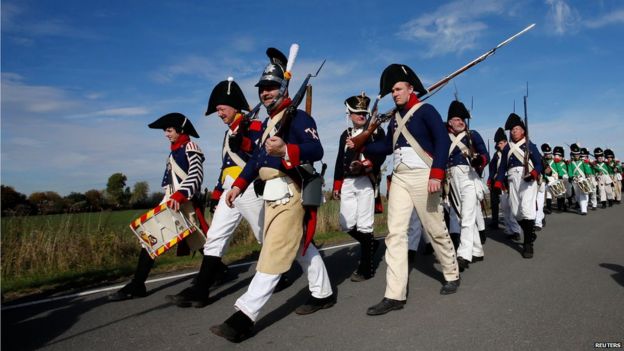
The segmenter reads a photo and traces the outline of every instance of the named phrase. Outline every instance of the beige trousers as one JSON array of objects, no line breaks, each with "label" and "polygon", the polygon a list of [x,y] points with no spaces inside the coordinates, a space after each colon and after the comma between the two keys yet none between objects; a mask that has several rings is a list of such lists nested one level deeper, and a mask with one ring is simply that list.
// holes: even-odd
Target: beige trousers
[{"label": "beige trousers", "polygon": [[441,200],[441,192],[429,194],[427,189],[430,169],[410,169],[406,166],[400,164],[393,173],[392,184],[390,190],[388,208],[388,228],[389,232],[385,240],[387,248],[385,258],[387,265],[385,298],[405,301],[407,292],[408,274],[408,261],[407,257],[408,245],[408,239],[407,235],[411,213],[415,209],[420,219],[426,234],[429,238],[441,265],[445,280],[452,281],[459,279],[459,273],[454,248],[446,227]]}]

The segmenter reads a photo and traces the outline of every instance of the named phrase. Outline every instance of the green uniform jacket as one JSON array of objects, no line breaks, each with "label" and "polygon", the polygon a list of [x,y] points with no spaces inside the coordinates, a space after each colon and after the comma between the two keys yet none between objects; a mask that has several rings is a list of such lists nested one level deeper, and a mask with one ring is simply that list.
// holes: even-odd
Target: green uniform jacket
[{"label": "green uniform jacket", "polygon": [[613,170],[611,168],[607,163],[603,162],[597,162],[595,166],[594,167],[595,172],[598,174],[610,175],[613,174]]},{"label": "green uniform jacket", "polygon": [[578,160],[576,161],[572,160],[568,165],[568,175],[572,178],[576,176],[580,176],[582,175],[587,176],[589,175],[588,171],[589,171],[590,166],[582,160]]},{"label": "green uniform jacket", "polygon": [[553,161],[552,159],[549,163],[550,167],[554,170],[553,171],[557,173],[560,179],[564,177],[563,176],[568,174],[567,171],[565,161],[562,160],[558,162]]}]

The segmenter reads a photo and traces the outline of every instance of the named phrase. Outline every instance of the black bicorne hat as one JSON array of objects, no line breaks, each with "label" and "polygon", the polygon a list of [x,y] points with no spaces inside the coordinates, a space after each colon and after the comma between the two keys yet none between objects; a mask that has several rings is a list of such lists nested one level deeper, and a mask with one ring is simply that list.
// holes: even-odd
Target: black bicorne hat
[{"label": "black bicorne hat", "polygon": [[504,140],[506,141],[508,140],[506,135],[503,129],[499,127],[496,132],[494,138],[494,142],[497,143]]},{"label": "black bicorne hat", "polygon": [[600,147],[598,147],[594,149],[594,157],[604,156],[603,151]]},{"label": "black bicorne hat", "polygon": [[552,151],[551,146],[547,143],[545,143],[541,145],[541,151],[544,153],[551,153]]},{"label": "black bicorne hat", "polygon": [[576,155],[580,154],[580,147],[575,143],[574,143],[570,145],[570,151],[572,155]]},{"label": "black bicorne hat", "polygon": [[563,158],[565,155],[564,148],[560,146],[555,146],[553,150],[553,155],[557,155]]},{"label": "black bicorne hat", "polygon": [[350,97],[345,100],[344,104],[346,105],[347,109],[350,113],[364,113],[369,114],[368,107],[370,103],[370,99],[363,91],[362,94]]},{"label": "black bicorne hat", "polygon": [[614,153],[610,148],[609,150],[608,148],[604,150],[604,156],[608,158],[609,157],[613,157],[613,158],[615,157]]},{"label": "black bicorne hat", "polygon": [[228,77],[228,79],[220,82],[216,85],[211,94],[208,102],[208,106],[205,115],[209,115],[215,112],[218,105],[227,105],[239,111],[249,111],[249,105],[239,85],[234,81],[232,77]]},{"label": "black bicorne hat", "polygon": [[508,117],[508,118],[505,124],[505,130],[510,130],[514,128],[516,126],[521,126],[526,132],[526,128],[524,123],[521,118],[521,117],[514,113],[511,113]]},{"label": "black bicorne hat", "polygon": [[381,98],[391,92],[394,85],[398,82],[406,82],[412,85],[416,94],[420,97],[424,95],[428,92],[424,87],[418,77],[412,69],[406,65],[400,64],[391,64],[383,70],[380,80],[380,92]]},{"label": "black bicorne hat", "polygon": [[449,106],[449,108],[447,116],[447,121],[454,117],[458,117],[465,121],[466,119],[470,119],[471,117],[469,112],[463,103],[457,100],[453,100]]},{"label": "black bicorne hat", "polygon": [[176,128],[181,131],[180,134],[186,134],[193,137],[199,138],[199,136],[190,120],[187,117],[180,113],[174,112],[175,113],[170,113],[163,116],[148,125],[149,128],[158,129],[162,129],[164,130],[170,127]]},{"label": "black bicorne hat", "polygon": [[287,63],[287,58],[282,52],[275,48],[271,48],[273,47],[267,49],[266,53],[268,57],[270,62],[265,68],[259,81],[255,86],[257,87],[264,86],[277,85],[281,85],[285,78],[284,74],[285,74]]}]

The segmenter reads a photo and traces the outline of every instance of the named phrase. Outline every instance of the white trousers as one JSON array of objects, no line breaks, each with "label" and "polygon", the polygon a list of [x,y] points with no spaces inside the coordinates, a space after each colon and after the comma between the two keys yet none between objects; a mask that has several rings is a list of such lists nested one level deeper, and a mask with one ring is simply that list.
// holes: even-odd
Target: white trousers
[{"label": "white trousers", "polygon": [[480,206],[477,197],[477,191],[475,182],[480,180],[477,174],[468,166],[455,166],[450,168],[451,180],[451,185],[454,189],[455,194],[459,195],[461,203],[461,213],[460,224],[461,228],[460,235],[461,240],[457,251],[457,255],[471,262],[473,256],[483,256],[483,248],[480,239],[477,223],[477,211],[480,211]]},{"label": "white trousers", "polygon": [[[241,311],[253,321],[257,321],[258,317],[263,306],[267,303],[280,279],[281,274],[268,274],[257,271],[252,280],[246,292],[238,299],[234,305],[236,309]],[[308,282],[308,287],[313,297],[318,298],[323,298],[328,297],[333,294],[330,281],[323,260],[314,244],[310,244],[304,256],[302,256],[303,242],[296,258],[307,276]]]},{"label": "white trousers", "polygon": [[257,241],[261,244],[263,235],[264,209],[264,202],[261,197],[257,197],[252,186],[249,186],[243,194],[234,201],[234,207],[230,208],[225,202],[227,191],[224,191],[220,198],[207,234],[207,239],[204,248],[204,255],[222,257],[235,230],[243,218],[248,222]]},{"label": "white trousers", "polygon": [[543,211],[546,194],[546,187],[545,183],[541,183],[538,189],[538,191],[536,201],[536,209],[537,207],[536,213],[535,224],[533,224],[537,227],[542,228],[542,226],[543,220],[545,216]]},{"label": "white trousers", "polygon": [[592,191],[589,195],[589,201],[592,207],[595,208],[597,207],[597,199],[598,183],[595,176],[590,176],[590,180],[592,187]]},{"label": "white trousers", "polygon": [[509,186],[509,196],[511,212],[517,221],[528,219],[529,220],[535,220],[536,216],[536,200],[538,189],[537,181],[532,181],[528,182],[523,179],[523,167],[515,167],[508,170],[507,174]]},{"label": "white trousers", "polygon": [[374,206],[375,198],[374,189],[370,179],[366,176],[351,178],[345,178],[341,189],[340,212],[339,222],[343,231],[347,232],[353,229],[357,229],[360,233],[372,233],[374,221]]},{"label": "white trousers", "polygon": [[598,189],[600,197],[600,201],[603,202],[614,199],[614,195],[611,178],[607,175],[600,175],[598,178]]},{"label": "white trousers", "polygon": [[508,192],[502,192],[501,197],[500,203],[503,211],[503,219],[505,227],[504,232],[508,235],[515,233],[522,233],[521,228],[513,215],[512,216],[511,207],[509,201],[509,196]]},{"label": "white trousers", "polygon": [[575,198],[580,207],[581,213],[587,213],[589,194],[583,192],[580,187],[577,183],[574,183],[573,186],[574,188]]},{"label": "white trousers", "polygon": [[420,220],[416,211],[414,210],[411,215],[410,220],[408,231],[408,250],[417,251],[421,238],[424,238],[425,242],[430,244],[430,241],[427,235],[423,235],[423,229],[422,224]]}]

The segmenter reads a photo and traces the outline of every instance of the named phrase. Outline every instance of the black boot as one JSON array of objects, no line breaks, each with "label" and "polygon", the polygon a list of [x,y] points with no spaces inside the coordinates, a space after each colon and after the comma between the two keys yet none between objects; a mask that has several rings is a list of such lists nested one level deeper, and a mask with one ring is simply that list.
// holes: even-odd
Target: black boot
[{"label": "black boot", "polygon": [[140,253],[138,262],[134,277],[131,282],[118,291],[108,296],[110,301],[121,301],[131,299],[137,297],[143,297],[147,296],[145,282],[154,264],[154,260],[149,255],[145,249],[142,249]]},{"label": "black boot", "polygon": [[485,231],[479,231],[479,235],[482,246],[483,245],[485,244],[487,237]]},{"label": "black boot", "polygon": [[545,214],[551,214],[552,212],[552,199],[546,199],[546,205],[544,211]]},{"label": "black boot", "polygon": [[522,255],[523,257],[528,259],[533,257],[533,243],[536,238],[536,236],[533,230],[533,226],[534,220],[526,220],[526,219],[519,222],[524,233],[523,243],[524,249]]},{"label": "black boot", "polygon": [[565,199],[563,198],[557,198],[557,211],[561,212],[564,211],[565,211]]},{"label": "black boot", "polygon": [[360,261],[357,269],[351,276],[350,281],[359,282],[370,279],[374,274],[374,266],[373,262],[374,256],[379,246],[379,242],[374,237],[373,233],[364,233],[357,231],[349,232],[354,238],[360,242],[361,252]]},{"label": "black boot", "polygon": [[239,343],[252,335],[254,323],[250,318],[241,311],[237,311],[224,322],[224,323],[210,327],[211,332],[232,342]]},{"label": "black boot", "polygon": [[606,201],[601,201],[601,206],[604,210],[607,206]]},{"label": "black boot", "polygon": [[455,250],[456,251],[460,244],[461,239],[461,235],[458,233],[449,233],[450,236]]},{"label": "black boot", "polygon": [[608,206],[611,207],[613,206],[613,201],[614,200],[610,199],[608,201]]},{"label": "black boot", "polygon": [[462,273],[465,269],[469,268],[469,265],[471,262],[467,260],[462,257],[457,257],[457,261],[460,273],[461,271]]},{"label": "black boot", "polygon": [[197,278],[196,284],[189,287],[183,290],[179,293],[175,295],[168,295],[165,297],[167,301],[174,303],[179,307],[191,307],[200,308],[209,304],[209,289],[222,270],[222,265],[221,258],[216,256],[204,256],[202,262]]}]

